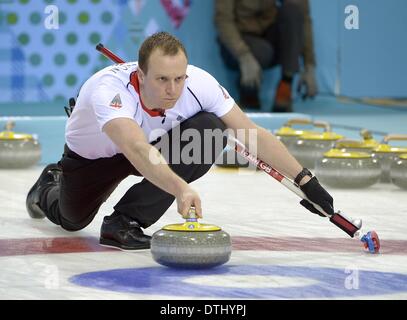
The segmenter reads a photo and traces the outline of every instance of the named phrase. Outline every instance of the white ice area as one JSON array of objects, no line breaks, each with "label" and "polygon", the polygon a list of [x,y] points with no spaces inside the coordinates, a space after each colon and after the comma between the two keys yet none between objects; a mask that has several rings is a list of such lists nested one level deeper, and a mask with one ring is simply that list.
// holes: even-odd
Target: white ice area
[{"label": "white ice area", "polygon": [[[70,277],[87,272],[131,268],[160,267],[151,257],[149,250],[131,253],[118,251],[100,252],[44,254],[10,256],[0,255],[0,299],[197,299],[197,297],[183,295],[183,289],[195,281],[211,286],[238,287],[242,289],[265,286],[264,282],[270,281],[270,287],[289,287],[297,280],[297,286],[307,285],[314,281],[305,275],[301,279],[251,274],[246,277],[231,275],[225,277],[208,275],[197,278],[192,277],[179,284],[179,294],[143,294],[105,290],[75,285],[69,281]],[[305,210],[299,203],[298,197],[263,172],[249,172],[245,170],[227,170],[214,167],[209,173],[192,184],[201,195],[204,215],[202,222],[219,225],[233,237],[269,237],[278,238],[301,237],[324,246],[323,240],[315,238],[348,239],[346,234],[328,221]],[[26,212],[25,205],[26,193],[41,173],[42,167],[24,170],[0,170],[0,240],[13,239],[66,237],[98,237],[103,216],[110,214],[114,205],[132,184],[141,180],[136,177],[130,177],[123,181],[100,210],[93,222],[83,230],[72,233],[66,231],[46,220],[31,220]],[[345,250],[324,252],[312,251],[234,250],[227,266],[249,265],[291,266],[341,269],[345,273],[347,269],[407,274],[407,253],[370,255],[364,252],[360,243],[354,240],[360,251],[349,252]],[[378,184],[364,190],[345,190],[328,188],[335,201],[335,208],[348,215],[362,219],[364,228],[376,230],[382,240],[407,240],[407,192],[390,184]],[[152,234],[167,224],[183,222],[174,203],[167,212],[156,224],[145,230],[147,234]],[[407,291],[378,295],[359,295],[350,299],[407,299]],[[202,299],[219,299],[219,297],[201,296]],[[337,300],[348,296],[336,296]]]}]

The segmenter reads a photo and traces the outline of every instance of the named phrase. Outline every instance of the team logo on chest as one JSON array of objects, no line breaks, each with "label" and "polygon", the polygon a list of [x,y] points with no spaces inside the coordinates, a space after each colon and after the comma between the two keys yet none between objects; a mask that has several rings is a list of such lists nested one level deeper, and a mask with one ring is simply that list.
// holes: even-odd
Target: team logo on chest
[{"label": "team logo on chest", "polygon": [[114,108],[116,109],[120,109],[122,106],[121,97],[120,99],[120,94],[117,94],[110,103],[109,105]]}]

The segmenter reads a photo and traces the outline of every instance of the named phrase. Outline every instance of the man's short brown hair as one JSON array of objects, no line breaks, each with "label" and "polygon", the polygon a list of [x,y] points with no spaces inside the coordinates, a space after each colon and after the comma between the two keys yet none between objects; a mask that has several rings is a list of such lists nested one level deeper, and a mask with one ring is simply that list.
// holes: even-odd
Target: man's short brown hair
[{"label": "man's short brown hair", "polygon": [[160,49],[166,55],[174,56],[181,50],[185,55],[187,57],[186,49],[180,41],[174,36],[167,32],[159,32],[152,35],[145,39],[141,46],[139,50],[138,64],[141,69],[144,73],[148,73],[148,60],[152,53],[156,49]]}]

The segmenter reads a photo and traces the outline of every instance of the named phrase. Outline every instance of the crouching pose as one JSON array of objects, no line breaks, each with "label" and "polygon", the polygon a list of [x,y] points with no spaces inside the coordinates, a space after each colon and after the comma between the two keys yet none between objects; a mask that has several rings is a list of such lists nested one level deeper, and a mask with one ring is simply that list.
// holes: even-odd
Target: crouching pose
[{"label": "crouching pose", "polygon": [[[319,205],[329,214],[333,214],[333,199],[321,186],[316,179],[293,158],[282,143],[266,130],[253,123],[241,110],[228,93],[210,74],[199,68],[188,64],[186,51],[181,42],[168,33],[161,32],[148,37],[140,47],[138,61],[120,64],[108,67],[91,76],[81,88],[75,106],[66,126],[66,142],[62,159],[57,163],[47,165],[27,195],[26,208],[32,218],[46,218],[70,232],[82,229],[91,222],[101,206],[116,188],[120,182],[130,175],[143,176],[143,180],[130,188],[114,207],[111,215],[104,217],[100,235],[100,244],[127,250],[145,249],[150,247],[150,237],[142,231],[156,222],[167,210],[176,198],[179,213],[185,216],[191,206],[195,206],[198,217],[202,217],[201,196],[188,184],[206,174],[226,145],[225,130],[256,130],[257,156],[271,165],[298,184],[310,200]],[[314,213],[319,212],[308,202],[303,199],[302,204]]]}]

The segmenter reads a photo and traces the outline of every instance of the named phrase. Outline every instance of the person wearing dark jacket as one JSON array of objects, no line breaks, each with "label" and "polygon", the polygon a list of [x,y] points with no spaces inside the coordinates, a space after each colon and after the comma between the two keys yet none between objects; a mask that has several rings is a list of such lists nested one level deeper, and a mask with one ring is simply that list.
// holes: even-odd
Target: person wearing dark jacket
[{"label": "person wearing dark jacket", "polygon": [[293,78],[300,70],[300,58],[304,59],[297,90],[301,93],[303,98],[314,97],[318,91],[315,78],[315,58],[313,46],[312,25],[308,0],[215,0],[215,25],[217,29],[223,59],[228,67],[234,69],[239,69],[240,73],[239,85],[240,105],[244,107],[260,108],[259,94],[262,78],[262,70],[281,65],[282,73],[272,108],[273,112],[292,112],[292,84]]}]

